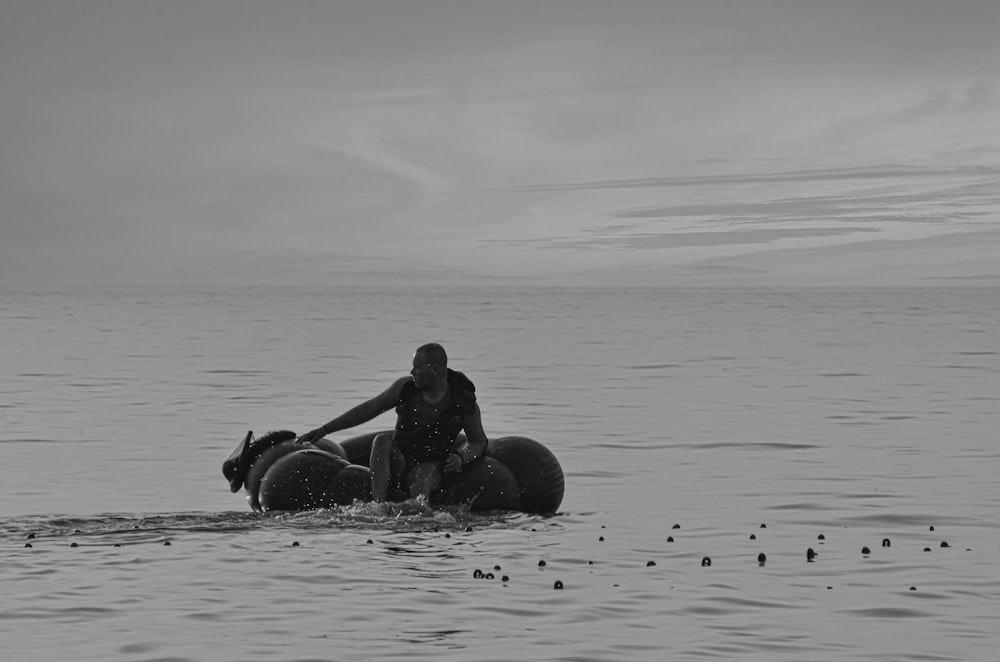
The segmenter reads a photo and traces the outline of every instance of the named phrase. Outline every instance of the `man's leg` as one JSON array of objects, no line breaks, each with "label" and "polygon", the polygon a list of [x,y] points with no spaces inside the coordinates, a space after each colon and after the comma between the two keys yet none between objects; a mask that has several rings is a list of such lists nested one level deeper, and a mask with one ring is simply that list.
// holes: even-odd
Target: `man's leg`
[{"label": "man's leg", "polygon": [[426,462],[418,465],[412,469],[407,477],[407,482],[411,497],[414,498],[423,497],[427,500],[431,493],[440,487],[443,476],[439,463],[433,462]]},{"label": "man's leg", "polygon": [[382,502],[386,500],[390,481],[394,472],[401,475],[405,465],[405,461],[400,452],[395,448],[392,433],[380,433],[374,438],[372,443],[369,466],[371,471],[373,500],[377,502]]}]

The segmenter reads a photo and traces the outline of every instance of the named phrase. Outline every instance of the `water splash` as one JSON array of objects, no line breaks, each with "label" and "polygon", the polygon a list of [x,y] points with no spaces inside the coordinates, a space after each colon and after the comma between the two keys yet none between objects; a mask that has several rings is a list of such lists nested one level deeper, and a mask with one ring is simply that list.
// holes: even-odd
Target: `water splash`
[{"label": "water splash", "polygon": [[471,513],[467,507],[432,508],[423,500],[410,500],[398,503],[361,503],[329,509],[301,512],[275,512],[262,514],[250,512],[134,514],[102,514],[91,516],[37,516],[0,519],[0,539],[21,540],[83,539],[95,544],[155,542],[190,532],[230,535],[264,529],[302,531],[333,529],[402,532],[435,531],[460,531],[469,528],[529,528],[545,521],[545,517],[505,511]]}]

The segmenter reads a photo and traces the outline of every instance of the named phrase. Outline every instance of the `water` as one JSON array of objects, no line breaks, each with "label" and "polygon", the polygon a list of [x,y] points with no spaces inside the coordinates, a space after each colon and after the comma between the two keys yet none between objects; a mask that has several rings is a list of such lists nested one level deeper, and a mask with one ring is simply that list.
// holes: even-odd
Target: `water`
[{"label": "water", "polygon": [[[0,295],[2,516],[0,520],[0,640],[6,659],[159,660],[527,659],[532,660],[992,660],[1000,640],[1000,494],[997,490],[1000,296],[995,288],[825,289],[413,289],[396,290],[275,288],[8,291]],[[426,510],[415,504],[265,516],[252,515],[221,477],[220,464],[248,429],[311,429],[384,388],[407,370],[413,347],[430,340],[443,342],[454,366],[476,381],[488,435],[530,435],[552,448],[566,471],[567,495],[556,517]],[[341,436],[392,425],[390,415]],[[494,574],[493,579],[473,579],[476,568]]]}]

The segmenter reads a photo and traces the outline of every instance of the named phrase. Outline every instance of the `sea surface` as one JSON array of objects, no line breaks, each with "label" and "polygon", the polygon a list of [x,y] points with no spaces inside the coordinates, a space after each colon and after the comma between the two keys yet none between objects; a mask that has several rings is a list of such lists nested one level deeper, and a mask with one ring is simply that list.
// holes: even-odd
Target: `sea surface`
[{"label": "sea surface", "polygon": [[[188,661],[193,660],[628,660],[899,660],[1000,660],[1000,289],[991,287],[835,288],[412,288],[79,288],[0,291],[0,649],[4,660]],[[430,340],[444,343],[454,366],[475,381],[488,435],[529,435],[552,449],[566,473],[566,498],[554,517],[428,509],[417,503],[354,506],[299,514],[252,514],[242,494],[230,494],[220,464],[249,429],[306,432],[379,392],[408,369],[414,347]],[[393,425],[391,414],[333,439]]]}]

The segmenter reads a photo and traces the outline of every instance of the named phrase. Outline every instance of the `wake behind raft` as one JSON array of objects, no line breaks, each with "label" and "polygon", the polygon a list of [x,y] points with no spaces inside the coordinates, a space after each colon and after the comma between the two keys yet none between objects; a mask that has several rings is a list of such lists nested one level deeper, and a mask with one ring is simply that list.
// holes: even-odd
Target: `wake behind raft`
[{"label": "wake behind raft", "polygon": [[[378,432],[356,436],[339,443],[325,438],[311,444],[298,443],[294,432],[282,429],[255,440],[251,430],[223,464],[223,473],[234,493],[244,487],[250,507],[255,511],[296,511],[311,510],[372,500],[371,474],[368,466],[372,442]],[[540,443],[526,437],[510,436],[489,441],[486,451],[480,459],[445,479],[440,489],[431,495],[431,504],[439,506],[468,504],[472,511],[509,510],[537,514],[551,514],[557,511],[564,495],[564,477],[560,464],[552,453]],[[402,501],[410,497],[402,485],[392,485],[388,496],[391,501]]]}]

